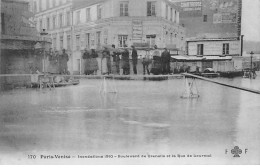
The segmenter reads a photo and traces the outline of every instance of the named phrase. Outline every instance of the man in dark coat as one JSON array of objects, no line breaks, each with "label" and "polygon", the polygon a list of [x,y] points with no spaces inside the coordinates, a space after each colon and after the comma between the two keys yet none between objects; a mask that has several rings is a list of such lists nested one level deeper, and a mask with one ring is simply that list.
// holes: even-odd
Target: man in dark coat
[{"label": "man in dark coat", "polygon": [[162,66],[162,73],[165,74],[169,74],[170,72],[170,61],[171,57],[169,52],[168,52],[167,48],[164,48],[164,52],[161,54]]},{"label": "man in dark coat", "polygon": [[134,74],[137,74],[137,68],[136,67],[138,62],[138,58],[137,51],[133,45],[132,48],[132,58],[133,68]]},{"label": "man in dark coat", "polygon": [[104,49],[102,53],[104,59],[105,57],[107,60],[107,67],[108,73],[107,71],[108,75],[112,73],[111,69],[111,65],[110,52],[108,48],[106,47],[104,47]]},{"label": "man in dark coat", "polygon": [[[116,73],[119,74],[120,74],[120,53],[115,51],[113,51],[113,56],[112,54],[113,60],[114,64],[115,62],[116,69]],[[113,43],[112,48],[116,49],[115,48],[115,45]]]},{"label": "man in dark coat", "polygon": [[130,73],[130,69],[129,56],[129,52],[126,47],[127,47],[125,44],[124,48],[125,47],[123,52],[122,53],[122,61],[123,75],[129,75]]},{"label": "man in dark coat", "polygon": [[61,50],[64,52],[60,55],[60,73],[63,74],[67,74],[68,70],[67,62],[69,61],[69,57],[67,53],[66,54],[65,49]]}]

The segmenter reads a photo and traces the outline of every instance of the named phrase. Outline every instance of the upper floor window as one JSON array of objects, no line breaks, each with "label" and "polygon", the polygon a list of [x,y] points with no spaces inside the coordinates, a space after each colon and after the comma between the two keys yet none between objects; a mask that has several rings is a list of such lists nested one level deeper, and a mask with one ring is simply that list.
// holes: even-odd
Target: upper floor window
[{"label": "upper floor window", "polygon": [[47,18],[47,30],[51,29],[50,28],[50,18]]},{"label": "upper floor window", "polygon": [[40,31],[41,32],[43,28],[42,19],[40,19],[40,23],[39,27]]},{"label": "upper floor window", "polygon": [[50,3],[49,5],[49,0],[46,0],[46,9],[49,9]]},{"label": "upper floor window", "polygon": [[197,44],[197,55],[204,55],[204,44]]},{"label": "upper floor window", "polygon": [[55,29],[56,25],[56,16],[53,16],[53,29]]},{"label": "upper floor window", "polygon": [[170,20],[173,21],[173,8],[171,8],[171,12],[169,13],[171,13]]},{"label": "upper floor window", "polygon": [[129,2],[120,2],[120,16],[129,16],[128,11]]},{"label": "upper floor window", "polygon": [[57,0],[52,0],[52,7],[55,7],[55,1]]},{"label": "upper floor window", "polygon": [[207,15],[203,15],[203,22],[207,22]]},{"label": "upper floor window", "polygon": [[42,11],[42,0],[39,0],[39,11]]},{"label": "upper floor window", "polygon": [[66,15],[67,21],[67,26],[71,25],[70,24],[70,12],[67,12],[67,17]]},{"label": "upper floor window", "polygon": [[156,16],[156,2],[152,1],[148,1],[147,4],[147,16]]},{"label": "upper floor window", "polygon": [[63,25],[63,15],[61,13],[59,16],[59,27],[62,27]]},{"label": "upper floor window", "polygon": [[91,19],[90,8],[86,8],[86,21],[90,21]]},{"label": "upper floor window", "polygon": [[229,43],[224,43],[223,46],[223,55],[229,55]]},{"label": "upper floor window", "polygon": [[76,24],[79,24],[80,22],[80,11],[77,11],[76,14]]},{"label": "upper floor window", "polygon": [[102,17],[102,7],[103,6],[99,5],[97,7],[97,19],[101,19]]},{"label": "upper floor window", "polygon": [[34,5],[33,10],[35,14],[37,11],[37,6],[36,1],[34,1]]},{"label": "upper floor window", "polygon": [[165,14],[167,20],[168,18],[168,5],[166,3],[166,8],[165,12],[167,12]]}]

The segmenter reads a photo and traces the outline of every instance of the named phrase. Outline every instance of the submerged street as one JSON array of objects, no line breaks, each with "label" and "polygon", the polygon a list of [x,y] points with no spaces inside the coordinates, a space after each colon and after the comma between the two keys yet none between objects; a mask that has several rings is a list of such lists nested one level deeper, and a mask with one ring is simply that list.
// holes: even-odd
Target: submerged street
[{"label": "submerged street", "polygon": [[[179,79],[160,81],[138,81],[116,80],[115,85],[118,93],[99,94],[101,80],[81,79],[80,85],[57,88],[53,90],[45,89],[41,90],[31,89],[17,89],[0,93],[0,164],[13,163],[17,164],[22,163],[45,163],[46,159],[40,159],[41,155],[73,155],[78,159],[79,155],[83,157],[90,155],[121,155],[121,158],[102,160],[102,163],[114,163],[159,164],[200,164],[202,160],[204,164],[208,163],[219,164],[259,164],[260,143],[260,96],[258,95],[198,80],[196,82],[200,97],[196,99],[180,99],[184,89],[184,81]],[[260,90],[260,79],[258,74],[258,78],[254,80],[239,78],[230,79],[218,78],[214,80],[231,84]],[[193,158],[183,160],[179,158],[166,159],[162,158],[152,159],[128,158],[124,155],[143,155],[141,154],[152,155],[193,155]],[[75,164],[80,160],[48,160],[48,163],[60,163]],[[233,158],[231,151],[236,146],[243,150],[239,158]],[[99,163],[99,159],[83,159],[79,162],[88,164]],[[205,157],[195,159],[195,155],[210,155],[210,159]],[[28,155],[37,155],[36,160],[28,159]],[[108,86],[114,85],[112,81],[107,81]]]}]

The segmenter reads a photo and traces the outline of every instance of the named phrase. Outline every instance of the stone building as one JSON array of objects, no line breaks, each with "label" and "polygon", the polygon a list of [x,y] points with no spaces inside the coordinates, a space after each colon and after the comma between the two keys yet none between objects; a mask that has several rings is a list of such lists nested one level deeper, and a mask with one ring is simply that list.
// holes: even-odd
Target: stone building
[{"label": "stone building", "polygon": [[72,6],[73,1],[71,0],[33,0],[32,4],[34,12],[34,21],[35,21],[37,26],[36,26],[39,33],[45,29],[48,34],[47,36],[52,40],[52,49],[56,51],[61,52],[62,49],[66,49],[66,50],[70,57],[70,62],[69,60],[68,67],[71,72],[72,70],[72,59],[71,55],[72,47]]},{"label": "stone building", "polygon": [[[0,74],[29,74],[36,70],[40,71],[44,71],[43,60],[43,46],[48,46],[49,43],[41,37],[37,36],[37,32],[33,23],[30,18],[34,15],[29,11],[29,1],[11,0],[1,0],[1,44],[0,67]],[[22,86],[27,85],[31,80],[27,78],[22,76],[15,77],[2,77],[0,81],[2,82],[2,87],[9,85],[17,85]],[[37,50],[35,47],[36,43],[39,47]]]},{"label": "stone building", "polygon": [[186,28],[187,46],[186,50],[188,55],[193,56],[237,56],[241,55],[241,41],[243,40],[241,37],[241,20],[242,0],[181,0],[172,0],[175,4],[181,8],[180,17],[180,23]]},{"label": "stone building", "polygon": [[156,45],[160,48],[167,47],[178,50],[185,50],[185,30],[179,23],[179,12],[177,7],[167,0],[130,0],[126,1],[116,0],[75,0],[73,4],[73,53],[74,65],[73,69],[80,70],[81,60],[81,51],[86,48],[99,48],[105,45],[110,45],[114,44],[116,47],[121,48],[125,45],[129,47],[132,45],[137,45],[148,44],[149,47]]}]

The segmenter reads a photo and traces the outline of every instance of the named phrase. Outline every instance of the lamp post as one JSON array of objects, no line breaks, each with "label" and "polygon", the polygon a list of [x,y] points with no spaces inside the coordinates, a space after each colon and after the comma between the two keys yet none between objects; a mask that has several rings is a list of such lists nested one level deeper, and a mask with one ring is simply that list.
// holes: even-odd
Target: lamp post
[{"label": "lamp post", "polygon": [[252,78],[253,66],[253,62],[252,61],[254,53],[253,51],[250,52],[251,58],[250,71],[251,73],[250,78]]},{"label": "lamp post", "polygon": [[46,53],[45,49],[46,51],[46,47],[45,42],[46,44],[45,40],[45,36],[49,34],[45,31],[45,29],[43,29],[43,30],[40,34],[42,37],[43,35],[44,44],[44,48],[43,46],[44,50],[43,52],[44,54],[44,62],[43,62],[44,76],[46,73],[46,64],[45,66],[46,62],[45,64],[46,55],[45,51]]}]

